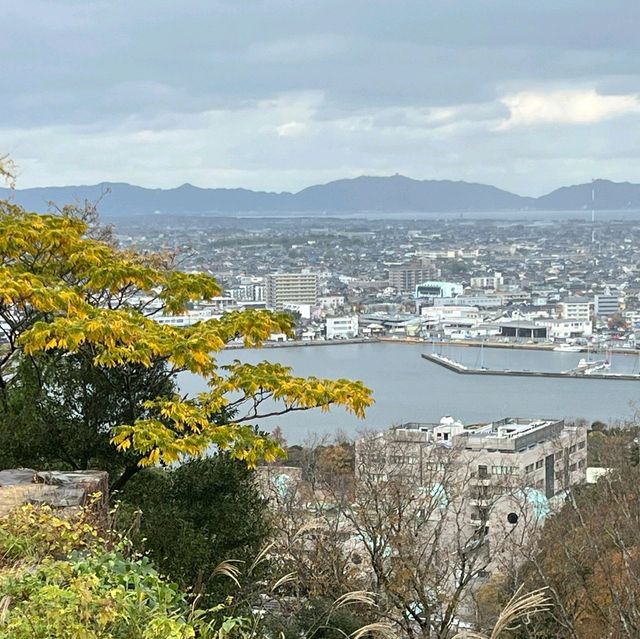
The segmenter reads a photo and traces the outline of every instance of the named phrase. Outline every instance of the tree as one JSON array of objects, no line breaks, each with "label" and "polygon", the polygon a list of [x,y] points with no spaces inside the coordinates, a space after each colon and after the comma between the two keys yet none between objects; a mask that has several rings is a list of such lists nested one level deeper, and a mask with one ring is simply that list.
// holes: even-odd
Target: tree
[{"label": "tree", "polygon": [[529,639],[596,639],[602,637],[627,637],[640,636],[640,495],[640,468],[627,454],[628,431],[626,437],[614,431],[606,431],[607,446],[601,452],[599,460],[605,471],[595,484],[583,486],[569,494],[562,509],[547,520],[536,543],[530,547],[527,561],[516,575],[509,573],[502,599],[507,599],[523,582],[526,587],[546,587],[554,607],[528,627],[520,629],[514,636]]},{"label": "tree", "polygon": [[[376,594],[377,610],[368,617],[374,621],[390,623],[405,637],[446,639],[454,632],[461,618],[482,628],[491,627],[500,613],[497,605],[495,618],[477,614],[479,606],[486,607],[487,591],[478,596],[491,574],[497,575],[522,562],[523,552],[543,523],[528,499],[527,487],[519,476],[506,474],[489,479],[477,475],[478,463],[462,450],[436,445],[408,445],[419,440],[365,435],[354,447],[344,444],[306,449],[299,456],[301,470],[273,468],[269,473],[270,503],[274,509],[275,547],[287,570],[298,575],[293,596],[314,600],[355,590],[366,590]],[[493,595],[498,604],[506,604],[510,597],[499,597],[497,587]],[[509,513],[517,514],[517,526],[508,520]]]},{"label": "tree", "polygon": [[624,330],[629,327],[629,323],[618,313],[616,313],[607,320],[607,325],[610,330]]},{"label": "tree", "polygon": [[[265,502],[255,486],[253,472],[243,463],[224,453],[197,460],[192,460],[172,470],[150,469],[138,474],[127,486],[121,496],[122,506],[130,511],[132,507],[140,511],[140,520],[131,538],[140,549],[148,551],[157,566],[183,587],[203,596],[202,603],[208,605],[221,601],[229,594],[230,581],[218,578],[215,569],[221,562],[229,560],[250,564],[268,542],[270,525]],[[255,583],[243,584],[244,595],[255,589]]]},{"label": "tree", "polygon": [[[470,595],[476,578],[487,569],[491,559],[487,551],[485,524],[488,513],[475,526],[470,526],[469,513],[472,495],[469,489],[472,467],[459,459],[455,450],[433,447],[426,451],[421,481],[413,475],[403,446],[387,442],[382,445],[376,436],[365,438],[359,449],[355,498],[351,504],[342,503],[340,507],[360,544],[371,581],[370,589],[378,594],[382,618],[393,622],[410,638],[447,638],[454,629],[460,609]],[[380,454],[386,457],[381,466]]]},{"label": "tree", "polygon": [[11,385],[6,392],[6,411],[0,421],[0,468],[27,467],[78,470],[94,468],[108,471],[116,489],[124,485],[127,479],[137,471],[140,455],[130,452],[122,454],[110,442],[118,425],[135,421],[145,401],[161,396],[170,397],[177,391],[173,379],[167,375],[163,363],[156,363],[148,368],[138,364],[128,364],[117,367],[97,366],[81,352],[63,357],[58,353],[49,352],[25,358],[20,361]]},{"label": "tree", "polygon": [[[237,361],[223,368],[217,364],[215,355],[231,340],[242,335],[246,346],[259,346],[271,333],[292,330],[289,316],[254,310],[227,313],[219,319],[213,319],[183,328],[161,325],[153,320],[154,313],[177,314],[185,312],[189,304],[206,302],[221,291],[213,278],[203,274],[188,274],[178,271],[167,256],[142,255],[120,249],[97,235],[88,221],[69,208],[56,215],[36,215],[4,201],[0,205],[0,330],[7,344],[0,356],[0,400],[7,408],[8,392],[25,357],[46,353],[57,355],[77,354],[89,358],[95,366],[112,369],[129,366],[160,367],[172,381],[179,372],[187,370],[208,378],[209,390],[193,398],[159,396],[142,402],[132,420],[115,427],[111,440],[122,452],[133,450],[138,457],[138,465],[170,464],[186,456],[199,456],[212,446],[254,466],[260,459],[272,460],[282,451],[270,438],[256,433],[250,423],[268,415],[339,405],[361,417],[372,402],[369,390],[360,382],[296,377],[289,368],[267,361],[252,365]],[[277,403],[277,408],[263,408],[273,400]]]}]

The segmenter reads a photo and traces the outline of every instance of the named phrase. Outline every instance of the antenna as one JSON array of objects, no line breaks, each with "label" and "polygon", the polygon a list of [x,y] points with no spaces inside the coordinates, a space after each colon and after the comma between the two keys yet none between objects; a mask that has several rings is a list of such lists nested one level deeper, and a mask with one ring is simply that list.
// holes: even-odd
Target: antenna
[{"label": "antenna", "polygon": [[591,214],[592,232],[592,236],[591,240],[593,244],[595,241],[595,181],[596,180],[592,179],[591,200]]}]

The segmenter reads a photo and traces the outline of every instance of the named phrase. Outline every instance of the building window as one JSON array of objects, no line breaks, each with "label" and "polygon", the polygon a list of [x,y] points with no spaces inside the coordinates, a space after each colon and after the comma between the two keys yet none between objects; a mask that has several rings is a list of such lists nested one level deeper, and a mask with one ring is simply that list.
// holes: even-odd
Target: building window
[{"label": "building window", "polygon": [[511,466],[492,466],[491,471],[492,475],[508,475],[515,474],[519,467]]},{"label": "building window", "polygon": [[578,448],[580,449],[584,449],[586,445],[586,441],[584,440],[583,440],[578,443]]},{"label": "building window", "polygon": [[585,461],[584,460],[580,460],[578,463],[578,468],[583,469],[585,465]]},{"label": "building window", "polygon": [[525,472],[528,473],[533,472],[534,470],[534,465],[533,463],[528,465],[525,468]]},{"label": "building window", "polygon": [[536,469],[538,469],[542,468],[543,464],[543,460],[538,460],[535,465]]},{"label": "building window", "polygon": [[569,449],[569,454],[572,454],[576,452],[576,446],[574,443]]},{"label": "building window", "polygon": [[569,468],[570,472],[575,472],[577,467],[577,465],[576,463],[572,463]]},{"label": "building window", "polygon": [[487,478],[488,476],[488,467],[485,465],[479,465],[478,468],[478,477],[481,478]]}]

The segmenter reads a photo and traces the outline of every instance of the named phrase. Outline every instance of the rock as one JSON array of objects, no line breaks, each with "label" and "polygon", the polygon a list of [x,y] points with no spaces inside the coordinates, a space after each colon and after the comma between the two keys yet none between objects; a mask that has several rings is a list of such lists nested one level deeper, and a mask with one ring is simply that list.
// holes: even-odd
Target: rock
[{"label": "rock", "polygon": [[93,505],[98,514],[107,517],[108,483],[108,474],[103,471],[37,471],[30,469],[13,469],[0,471],[0,516],[6,515],[12,510],[26,503],[45,505],[60,509],[77,507],[89,504],[93,495],[100,492],[100,497]]}]

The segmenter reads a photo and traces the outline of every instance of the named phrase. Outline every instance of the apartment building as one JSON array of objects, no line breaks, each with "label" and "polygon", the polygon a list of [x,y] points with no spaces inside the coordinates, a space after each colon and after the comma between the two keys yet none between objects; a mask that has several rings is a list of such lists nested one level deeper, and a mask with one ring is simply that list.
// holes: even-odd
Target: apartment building
[{"label": "apartment building", "polygon": [[[404,516],[421,518],[425,522],[421,534],[438,539],[438,554],[446,566],[448,561],[460,561],[460,554],[474,566],[475,573],[472,590],[482,585],[490,576],[525,560],[528,541],[540,528],[548,514],[562,507],[567,489],[586,482],[587,434],[584,426],[570,426],[558,419],[527,419],[510,417],[485,424],[467,426],[447,416],[437,424],[417,423],[403,424],[378,434],[362,438],[356,442],[356,482],[373,491],[376,484],[396,486],[399,494],[412,495],[403,498]],[[460,614],[472,616],[472,598],[465,596]],[[455,590],[455,571],[445,578]]]},{"label": "apartment building", "polygon": [[558,310],[561,319],[581,321],[589,321],[591,318],[591,304],[589,299],[582,297],[572,296],[574,297],[567,297],[558,304]]},{"label": "apartment building", "polygon": [[497,289],[504,284],[504,280],[502,274],[496,271],[492,276],[478,276],[470,278],[470,287],[473,289]]},{"label": "apartment building", "polygon": [[415,262],[396,266],[389,266],[389,285],[401,293],[413,292],[418,284],[432,277],[437,274],[437,270],[428,259],[422,259]]},{"label": "apartment building", "polygon": [[312,306],[316,305],[318,297],[318,278],[316,274],[304,273],[279,273],[267,275],[266,286],[266,296],[267,306],[272,309],[278,311],[282,311],[285,304],[289,303],[294,304],[308,304]]},{"label": "apartment building", "polygon": [[[586,426],[566,426],[563,420],[507,418],[485,424],[466,427],[460,422],[446,416],[438,423],[409,423],[394,427],[371,438],[364,438],[356,441],[356,458],[358,468],[374,469],[383,481],[401,463],[405,475],[421,485],[428,483],[431,457],[441,448],[456,458],[456,464],[461,467],[476,466],[471,478],[484,480],[505,475],[518,476],[520,485],[541,490],[548,499],[575,484],[582,483],[586,480]],[[374,457],[366,457],[369,450],[375,451]],[[477,482],[469,482],[473,488]]]},{"label": "apartment building", "polygon": [[473,540],[486,556],[487,576],[502,562],[517,561],[518,549],[514,544],[515,539],[520,544],[542,524],[546,515],[562,504],[567,490],[586,481],[587,446],[586,427],[566,425],[563,420],[551,419],[507,418],[480,425],[467,426],[447,416],[437,424],[421,423],[406,423],[375,435],[362,438],[356,442],[356,473],[359,478],[377,482],[398,482],[404,486],[415,486],[416,494],[425,494],[432,503],[434,498],[444,500],[440,509],[427,508],[436,526],[444,520],[459,539]]},{"label": "apartment building", "polygon": [[603,294],[601,295],[595,295],[594,300],[594,312],[597,317],[604,318],[610,317],[619,313],[621,309],[620,297],[616,294]]}]

